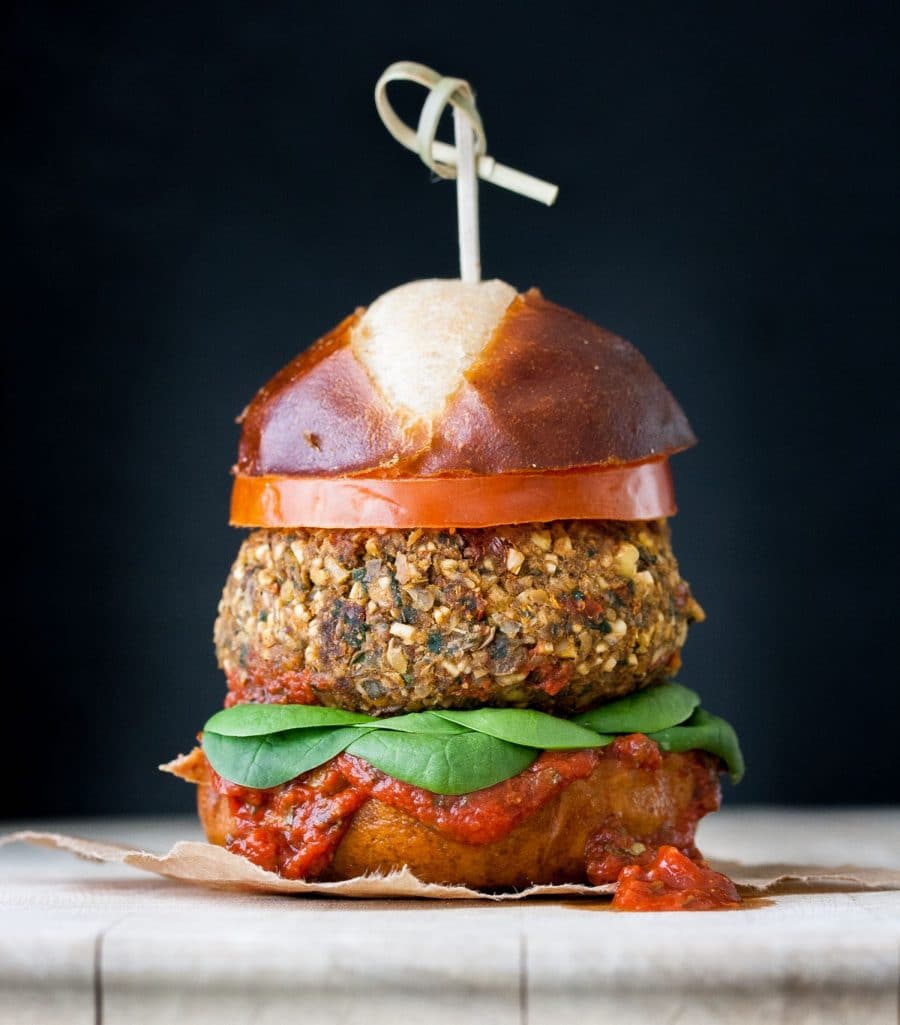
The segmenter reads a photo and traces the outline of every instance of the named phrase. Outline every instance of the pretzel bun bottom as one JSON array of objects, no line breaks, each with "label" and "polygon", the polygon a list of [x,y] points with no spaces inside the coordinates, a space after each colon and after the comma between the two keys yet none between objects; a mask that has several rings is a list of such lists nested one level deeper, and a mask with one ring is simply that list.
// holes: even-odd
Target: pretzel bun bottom
[{"label": "pretzel bun bottom", "polygon": [[[498,841],[475,845],[454,840],[410,815],[376,799],[370,799],[356,813],[327,870],[318,877],[323,880],[342,880],[373,873],[388,873],[406,865],[422,882],[464,885],[476,889],[522,888],[534,884],[614,882],[619,868],[647,850],[668,843],[695,857],[694,834],[699,818],[719,807],[718,760],[701,752],[663,753],[660,766],[651,769],[615,760],[600,761],[588,778],[572,783]],[[225,847],[236,823],[227,798],[202,782],[198,787],[198,811],[209,842]]]}]

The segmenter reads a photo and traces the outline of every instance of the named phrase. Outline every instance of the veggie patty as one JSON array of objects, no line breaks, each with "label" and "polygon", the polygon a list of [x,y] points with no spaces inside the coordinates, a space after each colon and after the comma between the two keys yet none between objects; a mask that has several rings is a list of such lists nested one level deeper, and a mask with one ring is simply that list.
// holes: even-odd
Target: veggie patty
[{"label": "veggie patty", "polygon": [[704,616],[678,571],[666,522],[577,521],[458,531],[257,530],[244,541],[225,587],[215,627],[216,654],[230,684],[229,705],[249,701],[328,705],[375,714],[488,705],[530,707],[563,714],[579,711],[675,674],[689,623]]}]

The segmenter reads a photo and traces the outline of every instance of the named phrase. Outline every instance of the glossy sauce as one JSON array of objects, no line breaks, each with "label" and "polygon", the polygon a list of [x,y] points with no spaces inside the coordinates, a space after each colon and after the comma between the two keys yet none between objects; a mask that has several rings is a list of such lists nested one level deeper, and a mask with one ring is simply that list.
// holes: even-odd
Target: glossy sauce
[{"label": "glossy sauce", "polygon": [[618,886],[612,902],[613,909],[623,911],[646,911],[719,910],[734,909],[740,906],[741,900],[733,883],[727,877],[689,859],[674,846],[660,846],[646,864],[635,864],[623,867],[618,878]]},{"label": "glossy sauce", "polygon": [[[227,800],[234,825],[225,840],[227,848],[287,878],[314,878],[325,874],[356,813],[371,798],[397,809],[454,841],[480,846],[500,841],[572,783],[589,777],[601,761],[611,760],[624,767],[653,775],[663,765],[659,746],[641,734],[619,737],[605,748],[563,752],[543,752],[527,770],[494,786],[461,796],[442,796],[394,779],[359,758],[344,754],[292,781],[269,790],[253,790],[230,783],[208,769],[210,786]],[[697,821],[719,803],[715,776],[706,771],[697,772],[694,800],[656,835],[630,836],[616,817],[601,820],[585,848],[585,875],[594,884],[615,882],[629,865],[657,874],[650,877],[629,876],[630,885],[647,884],[641,892],[644,904],[659,890],[659,868],[654,861],[658,848],[665,844],[691,866],[690,858],[701,859],[692,842]],[[687,907],[689,897],[679,899]]]},{"label": "glossy sauce", "polygon": [[245,678],[234,671],[227,673],[228,693],[225,700],[225,708],[243,703],[315,705],[319,700],[313,685],[317,675],[307,669],[282,671],[273,673],[270,667],[251,660],[246,669]]},{"label": "glossy sauce", "polygon": [[238,825],[228,839],[228,848],[287,878],[312,878],[325,870],[359,808],[371,797],[408,814],[454,840],[471,844],[487,844],[502,838],[572,782],[588,777],[607,748],[565,752],[544,752],[526,771],[491,787],[460,796],[439,795],[388,776],[361,759],[347,754],[338,755],[323,768],[269,791],[253,790],[232,784],[210,770],[212,786],[227,798]]}]

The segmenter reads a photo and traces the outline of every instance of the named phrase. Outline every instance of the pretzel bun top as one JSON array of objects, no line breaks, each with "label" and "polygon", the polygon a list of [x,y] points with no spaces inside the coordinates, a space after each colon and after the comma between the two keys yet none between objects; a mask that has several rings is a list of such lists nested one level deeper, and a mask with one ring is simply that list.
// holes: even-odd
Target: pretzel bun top
[{"label": "pretzel bun top", "polygon": [[521,473],[623,465],[665,456],[696,443],[682,409],[640,353],[631,344],[572,311],[545,300],[536,288],[520,294],[503,281],[422,280],[408,283],[383,294],[366,310],[360,309],[284,367],[259,391],[241,417],[242,429],[236,473],[246,476],[357,477],[425,477]]}]

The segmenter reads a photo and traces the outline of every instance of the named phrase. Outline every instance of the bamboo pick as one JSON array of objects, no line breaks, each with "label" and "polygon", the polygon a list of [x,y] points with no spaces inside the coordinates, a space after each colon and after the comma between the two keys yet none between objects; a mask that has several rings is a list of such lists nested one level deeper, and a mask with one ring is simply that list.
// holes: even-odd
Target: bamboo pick
[{"label": "bamboo pick", "polygon": [[[457,179],[458,224],[461,276],[463,281],[480,281],[480,256],[478,210],[478,178],[551,206],[558,196],[558,186],[501,164],[488,155],[485,133],[470,84],[464,80],[443,76],[429,67],[413,62],[395,62],[380,77],[375,88],[375,103],[380,117],[391,135],[406,148],[416,153],[437,176]],[[412,81],[429,89],[415,132],[399,118],[388,100],[387,85],[394,81]],[[454,141],[453,146],[435,139],[442,112],[449,103],[453,107]]]},{"label": "bamboo pick", "polygon": [[457,203],[460,267],[460,276],[463,282],[479,282],[481,277],[478,200],[478,182],[475,157],[475,136],[465,113],[455,107],[453,111],[455,141],[457,153]]}]

